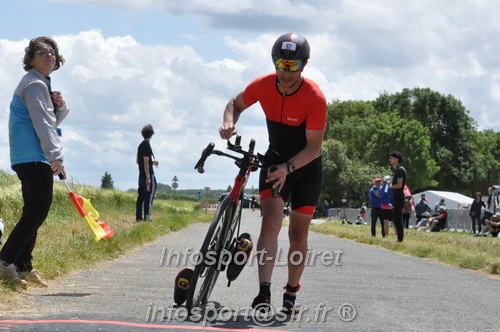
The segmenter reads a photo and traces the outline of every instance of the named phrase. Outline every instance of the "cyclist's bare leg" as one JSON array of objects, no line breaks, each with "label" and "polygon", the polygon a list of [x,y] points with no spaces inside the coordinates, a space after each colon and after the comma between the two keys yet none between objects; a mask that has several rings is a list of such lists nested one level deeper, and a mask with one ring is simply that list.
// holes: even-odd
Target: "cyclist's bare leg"
[{"label": "cyclist's bare leg", "polygon": [[[309,226],[312,219],[312,215],[304,214],[292,211],[290,217],[289,232],[288,232],[290,244],[290,247],[288,255],[288,284],[293,287],[298,285],[304,270],[308,247],[308,236]],[[288,292],[286,292],[293,295],[296,293]],[[293,260],[293,265],[291,261],[291,260]]]},{"label": "cyclist's bare leg", "polygon": [[276,257],[278,246],[278,236],[282,226],[284,203],[282,199],[268,198],[261,201],[262,212],[263,214],[261,229],[257,245],[257,251],[259,252],[258,261],[259,281],[260,283],[264,282],[271,283],[271,279]]}]

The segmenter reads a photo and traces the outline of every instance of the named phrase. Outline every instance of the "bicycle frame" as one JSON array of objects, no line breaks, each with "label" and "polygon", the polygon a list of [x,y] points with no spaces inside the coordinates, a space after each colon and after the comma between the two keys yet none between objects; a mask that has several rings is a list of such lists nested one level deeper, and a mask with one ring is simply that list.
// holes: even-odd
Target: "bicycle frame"
[{"label": "bicycle frame", "polygon": [[[227,225],[224,226],[224,233],[228,230],[234,231],[233,227],[229,227],[235,222],[239,232],[241,210],[243,201],[243,195],[245,187],[251,172],[263,167],[261,163],[265,157],[259,154],[255,155],[253,153],[255,145],[255,141],[252,139],[249,145],[248,151],[244,151],[241,146],[241,136],[237,135],[234,144],[231,144],[229,140],[227,149],[244,155],[240,158],[214,149],[214,144],[211,142],[203,152],[202,156],[195,166],[199,173],[205,173],[203,168],[205,160],[212,154],[227,157],[235,160],[235,163],[240,169],[234,181],[233,187],[230,193],[226,196],[224,200],[232,199],[234,205],[230,210],[230,218],[226,221]],[[222,201],[219,207],[219,209],[222,205]],[[239,217],[235,220],[235,216]],[[235,232],[231,232],[231,236]]]},{"label": "bicycle frame", "polygon": [[251,170],[252,172],[251,166],[247,168],[240,168],[239,172],[235,178],[233,187],[230,193],[226,196],[225,200],[230,199],[233,201],[233,206],[229,220],[231,221],[231,224],[227,226],[232,233],[227,235],[231,238],[234,233],[234,229],[230,227],[233,223],[237,228],[237,233],[239,233],[239,228],[241,221],[241,211],[243,203],[243,196],[247,181],[250,176]]},{"label": "bicycle frame", "polygon": [[[203,166],[205,161],[211,154],[215,154],[233,159],[240,170],[235,178],[233,187],[231,191],[218,206],[213,220],[210,226],[200,251],[204,255],[202,260],[196,265],[188,294],[187,307],[189,309],[202,303],[206,303],[217,280],[219,273],[224,270],[229,262],[224,262],[223,260],[226,249],[229,253],[237,238],[241,222],[241,217],[243,202],[243,196],[245,187],[251,172],[263,167],[261,161],[263,156],[253,154],[253,150],[255,145],[255,141],[251,140],[248,151],[244,151],[240,145],[241,136],[237,136],[235,144],[231,144],[228,140],[228,149],[243,155],[243,157],[237,157],[218,150],[214,150],[214,144],[211,142],[203,152],[201,157],[195,167],[200,174],[204,172]],[[204,260],[208,253],[215,253],[217,264],[207,265]],[[201,285],[197,285],[201,277]],[[230,280],[227,286],[230,286]]]}]

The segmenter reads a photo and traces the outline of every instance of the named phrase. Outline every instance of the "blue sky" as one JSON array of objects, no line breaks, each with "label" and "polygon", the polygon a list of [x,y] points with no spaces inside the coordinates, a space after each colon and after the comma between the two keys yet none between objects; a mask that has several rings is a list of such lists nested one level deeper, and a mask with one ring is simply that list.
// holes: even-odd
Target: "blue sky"
[{"label": "blue sky", "polygon": [[[30,38],[42,35],[54,36],[67,60],[66,64],[52,75],[54,88],[62,91],[71,112],[62,125],[66,169],[75,182],[98,186],[105,171],[110,172],[117,188],[124,190],[136,187],[137,175],[135,156],[142,126],[151,122],[157,131],[151,142],[160,166],[156,171],[159,182],[170,184],[176,175],[181,189],[223,188],[232,184],[232,174],[236,172],[231,161],[213,157],[208,161],[205,174],[199,175],[192,169],[202,149],[212,140],[222,150],[226,144],[217,134],[225,104],[254,77],[273,71],[270,55],[271,45],[280,34],[295,31],[307,37],[311,45],[311,59],[303,75],[319,83],[328,100],[373,100],[382,92],[395,93],[405,88],[424,87],[459,98],[481,128],[498,130],[500,123],[500,47],[496,41],[500,31],[500,23],[494,13],[500,12],[500,4],[488,1],[442,1],[418,0],[403,4],[397,0],[368,1],[290,0],[216,1],[187,0],[181,1],[127,0],[18,0],[0,2],[0,69],[2,73],[0,84],[0,168],[10,170],[7,133],[8,107],[13,91],[23,74],[21,59]],[[257,149],[263,153],[267,145],[265,121],[258,105],[244,112],[237,127],[245,143],[251,138],[257,139]],[[257,187],[257,176],[253,176],[248,187]]]}]

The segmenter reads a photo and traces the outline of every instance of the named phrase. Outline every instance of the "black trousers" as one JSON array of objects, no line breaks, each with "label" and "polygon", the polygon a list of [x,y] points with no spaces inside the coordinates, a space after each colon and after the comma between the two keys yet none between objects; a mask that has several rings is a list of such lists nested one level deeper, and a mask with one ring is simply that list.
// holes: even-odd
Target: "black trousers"
[{"label": "black trousers", "polygon": [[477,216],[471,216],[472,226],[473,233],[476,234],[476,224],[477,222],[477,226],[478,230],[477,233],[481,232],[482,231],[481,222],[481,216],[479,215],[475,215]]},{"label": "black trousers", "polygon": [[402,219],[402,210],[404,206],[404,199],[402,200],[393,199],[393,222],[396,229],[398,241],[402,243],[404,236],[404,231]]},{"label": "black trousers", "polygon": [[402,220],[404,227],[408,229],[409,228],[409,224],[410,214],[408,213],[403,213],[402,216]]},{"label": "black trousers", "polygon": [[371,232],[372,236],[376,236],[376,229],[377,219],[381,220],[380,221],[381,229],[382,236],[385,237],[384,225],[382,213],[382,209],[380,208],[375,207],[371,207]]},{"label": "black trousers", "polygon": [[147,190],[146,183],[146,176],[139,176],[138,185],[138,195],[136,203],[136,219],[139,220],[144,219],[142,220],[150,219],[151,215],[152,206],[157,186],[157,182],[153,173],[151,176],[151,183],[149,191]]},{"label": "black trousers", "polygon": [[53,173],[48,164],[38,162],[36,163],[28,163],[15,165],[13,168],[21,182],[22,188],[22,195],[24,204],[21,218],[15,226],[9,236],[0,253],[0,259],[9,264],[14,263],[18,268],[21,273],[33,270],[32,261],[33,258],[32,253],[35,246],[38,230],[45,220],[49,212],[53,196]]}]

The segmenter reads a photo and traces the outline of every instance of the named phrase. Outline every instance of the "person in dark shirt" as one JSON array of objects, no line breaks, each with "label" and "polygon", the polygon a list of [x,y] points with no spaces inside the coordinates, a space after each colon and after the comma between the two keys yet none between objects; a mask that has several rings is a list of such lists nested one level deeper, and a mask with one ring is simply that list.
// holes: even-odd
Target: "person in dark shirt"
[{"label": "person in dark shirt", "polygon": [[429,207],[424,196],[424,198],[421,198],[420,202],[415,206],[416,218],[416,225],[422,218],[422,214],[426,212],[431,213],[432,211],[433,210]]},{"label": "person in dark shirt", "polygon": [[[480,192],[476,192],[476,196],[474,200],[471,205],[469,216],[470,214],[470,218],[471,216],[473,235],[481,232],[481,220],[482,208],[487,206],[486,205],[482,200],[482,195]],[[477,233],[476,232],[476,223],[477,225]]]},{"label": "person in dark shirt", "polygon": [[406,177],[407,173],[404,167],[399,164],[403,161],[403,155],[399,152],[391,152],[389,162],[394,169],[393,178],[390,187],[392,190],[393,219],[393,222],[396,229],[398,242],[402,242],[404,237],[404,230],[402,220],[402,210],[404,206],[405,196],[403,190],[405,186],[406,182]]},{"label": "person in dark shirt", "polygon": [[138,148],[136,161],[139,169],[138,194],[136,205],[136,221],[151,221],[151,207],[153,202],[157,184],[153,169],[153,165],[158,167],[159,163],[157,160],[153,160],[154,156],[150,143],[151,138],[155,134],[152,125],[148,124],[142,128],[141,133],[144,139],[140,144]]}]

